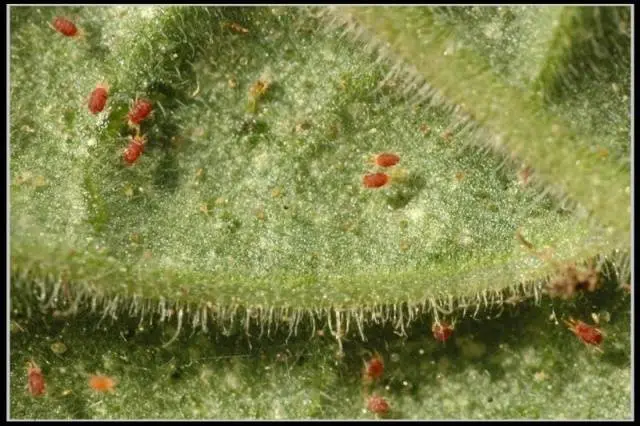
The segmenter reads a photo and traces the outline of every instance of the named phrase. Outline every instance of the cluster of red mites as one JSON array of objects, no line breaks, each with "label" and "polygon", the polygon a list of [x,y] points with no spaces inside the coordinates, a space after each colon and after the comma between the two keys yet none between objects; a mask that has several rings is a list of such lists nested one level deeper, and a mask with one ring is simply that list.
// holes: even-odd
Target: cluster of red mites
[{"label": "cluster of red mites", "polygon": [[[148,117],[152,110],[152,103],[147,100],[141,99],[135,101],[127,115],[129,124],[131,126],[139,129],[139,125],[144,119]],[[144,146],[147,140],[145,136],[140,136],[137,134],[131,138],[129,145],[125,150],[123,154],[124,161],[128,164],[134,164],[144,151]],[[91,94],[89,98],[88,106],[91,113],[96,114],[102,111],[106,105],[108,94],[108,90],[105,85],[99,84]]]},{"label": "cluster of red mites", "polygon": [[[129,125],[138,129],[141,122],[146,118],[147,118],[152,111],[153,107],[151,102],[145,99],[138,99],[133,104],[127,116]],[[124,160],[129,164],[133,164],[140,156],[144,150],[144,146],[147,140],[146,137],[137,135],[132,138],[128,147],[124,152]]]},{"label": "cluster of red mites", "polygon": [[[152,103],[148,100],[144,99],[137,99],[133,104],[127,115],[129,126],[136,128],[139,132],[140,123],[150,115],[153,109]],[[94,90],[90,93],[87,104],[89,111],[94,115],[103,111],[107,103],[109,95],[109,89],[107,85],[103,83],[99,83]],[[138,132],[131,140],[123,155],[124,161],[128,164],[133,164],[140,156],[143,152],[146,141],[146,137],[140,136]],[[65,36],[72,37],[79,35],[80,31],[74,23],[68,19],[63,17],[55,17],[52,22],[51,26],[57,31]]]},{"label": "cluster of red mites", "polygon": [[[570,320],[565,322],[571,331],[586,344],[599,347],[603,340],[603,334],[600,329],[589,325],[581,321]],[[153,109],[152,103],[145,99],[138,99],[133,104],[127,115],[129,125],[138,129],[141,122],[149,116]],[[39,396],[45,393],[45,380],[41,369],[31,360],[28,365],[27,384],[29,392],[34,396]],[[104,110],[108,99],[108,86],[99,83],[89,96],[88,109],[94,115]],[[147,141],[146,137],[135,134],[123,154],[124,161],[128,164],[134,164],[143,152]],[[363,379],[366,383],[370,383],[380,378],[384,371],[384,362],[381,356],[376,352],[372,358],[365,364]],[[79,34],[77,26],[71,21],[62,17],[56,17],[52,23],[53,29],[68,37],[73,37]],[[363,185],[367,188],[380,188],[388,184],[391,179],[389,175],[383,172],[378,172],[363,175]],[[389,411],[390,406],[384,397],[374,394],[367,398],[367,407],[369,411],[379,415],[384,415]],[[112,391],[115,385],[115,381],[109,377],[97,375],[89,378],[89,384],[92,389],[103,392]],[[453,327],[446,323],[437,322],[433,324],[432,331],[434,338],[441,342],[446,342],[453,334]],[[384,153],[374,155],[373,160],[376,166],[385,168],[392,167],[399,163],[400,157],[393,153]]]},{"label": "cluster of red mites", "polygon": [[[135,101],[127,115],[129,125],[133,127],[139,128],[140,123],[149,116],[153,109],[151,101],[140,99]],[[96,114],[102,111],[106,104],[108,97],[108,89],[106,85],[99,83],[89,97],[88,106],[91,113]],[[135,135],[131,140],[128,147],[125,150],[123,154],[124,161],[128,164],[134,164],[144,151],[144,146],[147,140],[144,136]]]},{"label": "cluster of red mites", "polygon": [[[363,185],[367,188],[379,188],[385,186],[390,181],[390,177],[387,173],[380,172],[363,175]],[[375,165],[385,168],[394,166],[400,161],[400,157],[393,153],[379,153],[372,158]]]},{"label": "cluster of red mites", "polygon": [[[44,377],[41,370],[34,361],[29,361],[27,368],[27,389],[32,396],[41,396],[45,393],[46,385]],[[90,388],[99,392],[113,392],[117,383],[112,377],[101,375],[91,375],[88,382]]]},{"label": "cluster of red mites", "polygon": [[[380,378],[384,371],[384,361],[380,354],[375,352],[372,358],[365,363],[363,374],[363,380],[366,386],[367,385]],[[390,407],[385,398],[376,394],[367,397],[367,409],[377,415],[384,415],[388,412]]]}]

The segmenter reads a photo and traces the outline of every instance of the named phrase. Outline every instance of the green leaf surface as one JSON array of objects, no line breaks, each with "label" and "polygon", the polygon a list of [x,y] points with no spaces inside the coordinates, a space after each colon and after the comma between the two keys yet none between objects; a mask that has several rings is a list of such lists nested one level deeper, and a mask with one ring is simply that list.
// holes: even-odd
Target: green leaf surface
[{"label": "green leaf surface", "polygon": [[[480,8],[466,8],[464,12],[439,14],[432,8],[388,8],[336,8],[329,14],[340,21],[364,28],[351,30],[357,34],[367,30],[377,43],[395,60],[400,60],[415,68],[415,72],[450,102],[464,105],[464,110],[499,136],[496,144],[532,166],[548,182],[561,188],[590,211],[619,244],[627,244],[630,223],[628,182],[629,170],[621,164],[592,153],[600,142],[595,136],[586,131],[573,113],[558,114],[538,96],[539,84],[533,86],[536,90],[523,91],[521,81],[527,81],[527,71],[517,66],[518,58],[507,58],[497,64],[492,64],[496,56],[483,53],[488,47],[483,37],[457,37],[461,31],[471,34],[468,15],[475,20],[484,19],[483,14],[496,15],[495,11],[485,12]],[[602,30],[602,24],[587,28],[588,19],[565,22],[551,13],[526,20],[527,8],[514,7],[504,14],[519,23],[520,34],[535,35],[540,22],[550,22],[564,38],[579,38],[598,45],[597,36],[585,37]],[[546,66],[552,64],[551,69],[563,69],[558,64],[561,58],[570,64],[574,61],[585,60],[585,56],[570,57],[576,51],[551,40],[548,55],[529,55],[529,69],[539,69],[544,82],[550,79]],[[629,64],[630,51],[622,48],[604,50],[602,62]],[[606,19],[617,19],[615,28],[626,28],[629,16],[624,13],[606,14]],[[628,87],[629,76],[624,72],[616,77],[619,87]],[[628,133],[617,134],[616,146],[627,145]],[[617,103],[628,107],[628,99],[619,91]],[[628,32],[620,31],[621,46],[628,45]],[[518,38],[511,40],[507,34],[507,46],[518,48]],[[570,8],[566,15],[580,15],[581,9]],[[599,16],[594,22],[600,24]],[[500,78],[506,74],[511,78]]]},{"label": "green leaf surface", "polygon": [[[12,245],[17,264],[37,259],[52,273],[64,261],[73,281],[92,280],[103,292],[167,296],[187,287],[190,301],[215,301],[219,304],[313,307],[372,305],[387,301],[419,301],[440,295],[473,296],[483,290],[498,290],[548,273],[550,269],[523,250],[513,235],[520,226],[537,242],[554,247],[560,258],[577,259],[607,248],[608,240],[599,237],[585,247],[589,228],[521,189],[515,174],[500,168],[500,159],[466,148],[464,131],[448,142],[440,135],[450,125],[450,117],[436,108],[410,108],[402,97],[374,90],[384,76],[384,69],[371,64],[371,59],[341,41],[312,33],[314,21],[300,21],[287,9],[251,11],[246,16],[247,35],[225,30],[222,14],[200,8],[142,9],[98,9],[106,22],[115,14],[124,31],[109,26],[102,31],[115,38],[99,61],[79,40],[61,39],[47,27],[32,25],[29,40],[53,39],[56,43],[38,43],[14,61],[12,181],[27,173],[43,177],[45,186],[18,184],[12,188]],[[124,112],[135,92],[133,81],[158,107],[142,131],[150,139],[144,154],[133,167],[126,167],[119,154],[128,143]],[[361,176],[375,169],[367,160],[377,152],[392,151],[402,156],[388,187],[376,190],[363,188]],[[99,80],[114,81],[108,111],[94,118],[80,100]],[[254,113],[246,113],[249,87],[261,76],[273,82]],[[28,116],[60,124],[22,133]],[[57,70],[48,78],[34,79],[31,60],[41,62],[40,70]],[[58,94],[50,103],[38,103],[53,90]],[[433,130],[426,136],[419,129],[424,123]],[[72,248],[76,253],[71,260],[61,260]],[[182,58],[176,51],[185,50],[189,59]],[[88,70],[78,77],[78,66]],[[30,95],[20,95],[28,86]]]},{"label": "green leaf surface", "polygon": [[[243,335],[230,335],[219,329],[183,333],[172,347],[160,347],[175,331],[173,324],[142,325],[133,317],[98,323],[99,317],[84,311],[76,320],[52,319],[49,312],[28,318],[17,316],[12,327],[10,416],[19,419],[143,419],[375,419],[366,409],[366,391],[384,396],[391,406],[388,419],[631,419],[631,347],[629,297],[607,291],[574,304],[534,306],[528,303],[506,309],[500,318],[477,321],[469,318],[458,323],[453,337],[443,345],[431,338],[429,321],[418,321],[412,326],[410,338],[400,339],[388,328],[367,329],[368,342],[355,339],[344,343],[345,357],[338,360],[334,341],[328,334],[309,339],[309,329],[284,344],[285,333],[275,333],[271,338],[251,339],[251,347]],[[550,315],[584,317],[594,311],[592,305],[597,303],[603,330],[607,333],[602,355],[581,343],[562,323],[556,324]],[[38,362],[47,383],[47,394],[34,399],[25,391],[27,361]],[[380,381],[364,389],[360,372],[374,350],[384,358],[384,373]],[[89,389],[88,378],[97,373],[108,375],[118,381],[114,392],[102,394]]]},{"label": "green leaf surface", "polygon": [[[592,13],[585,8],[253,8],[157,7],[12,8],[10,20],[10,209],[12,336],[12,410],[15,417],[110,418],[367,418],[358,370],[362,347],[398,354],[398,371],[387,380],[395,418],[628,417],[629,391],[612,392],[628,378],[628,313],[617,295],[612,305],[613,355],[593,357],[577,344],[567,354],[577,362],[561,361],[568,332],[563,326],[549,339],[547,311],[538,306],[516,316],[523,330],[511,328],[511,317],[482,326],[461,325],[461,343],[439,348],[425,332],[434,318],[454,318],[530,298],[540,301],[541,284],[562,264],[600,257],[624,272],[630,225],[630,150],[628,14],[621,8]],[[148,139],[139,161],[128,167],[122,158],[135,130],[127,125],[129,107],[136,98],[150,99],[155,109],[138,131]],[[36,357],[51,381],[51,394],[39,400],[20,392],[23,362]],[[549,401],[550,388],[530,384],[533,368],[548,372],[555,393],[578,375],[574,405]],[[99,369],[124,378],[115,395],[95,396],[86,387],[86,375]],[[109,85],[108,107],[96,116],[87,111],[87,98],[98,83]],[[81,30],[81,37],[64,37],[48,25],[56,15],[71,17]],[[508,396],[494,405],[476,398],[493,380]],[[364,188],[364,174],[388,172],[391,182],[379,189]],[[399,154],[401,163],[387,169],[374,165],[374,155],[383,151]],[[462,368],[441,383],[434,363],[459,363]],[[582,400],[595,401],[596,389],[605,387],[612,408],[607,412]],[[490,345],[481,363],[466,358],[464,346]],[[490,343],[497,328],[506,329],[505,339],[518,347],[502,355],[500,343]],[[215,346],[208,335],[188,336],[187,325],[215,329]],[[306,360],[294,366],[272,359],[286,350]],[[47,350],[53,340],[63,340],[70,350],[63,358]],[[298,328],[315,336],[316,328],[327,336],[308,344],[298,337]],[[524,184],[520,166],[533,167],[533,183]],[[529,402],[517,401],[523,386],[534,395]],[[530,370],[510,366],[535,358]],[[569,304],[558,318],[577,314]],[[101,325],[107,317],[119,318],[114,325]],[[345,360],[334,359],[336,349],[344,350]],[[515,344],[524,334],[532,345]],[[507,363],[497,370],[480,364]],[[88,329],[98,323],[99,340]],[[426,351],[424,360],[414,354],[416,348]],[[534,248],[515,238],[518,231]],[[247,350],[245,334],[255,336]],[[608,291],[625,282],[608,282]]]}]

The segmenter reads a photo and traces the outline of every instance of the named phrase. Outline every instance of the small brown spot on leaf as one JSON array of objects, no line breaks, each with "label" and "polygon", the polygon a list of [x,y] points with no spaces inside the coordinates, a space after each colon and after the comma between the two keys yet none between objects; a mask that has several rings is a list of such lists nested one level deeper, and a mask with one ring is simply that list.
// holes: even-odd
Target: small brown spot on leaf
[{"label": "small brown spot on leaf", "polygon": [[33,185],[36,189],[37,188],[43,187],[47,185],[47,183],[44,177],[45,176],[39,175],[35,177],[33,181]]},{"label": "small brown spot on leaf", "polygon": [[551,297],[559,297],[565,300],[571,298],[577,291],[585,291],[592,292],[600,287],[598,272],[596,268],[591,265],[585,268],[578,267],[573,263],[561,266],[557,275],[548,282],[547,286],[547,290]]},{"label": "small brown spot on leaf", "polygon": [[228,22],[224,24],[225,28],[227,28],[236,33],[241,34],[248,34],[249,30],[248,29],[241,26],[240,24],[232,22]]},{"label": "small brown spot on leaf", "polygon": [[527,166],[523,166],[519,172],[518,173],[518,183],[523,187],[528,185],[530,181],[531,177],[533,173],[533,169],[531,167]]},{"label": "small brown spot on leaf", "polygon": [[132,186],[131,185],[127,185],[124,189],[124,193],[127,198],[132,198],[134,195],[134,190]]},{"label": "small brown spot on leaf", "polygon": [[599,158],[604,159],[608,158],[609,154],[609,150],[603,147],[599,147],[597,150],[597,154]]},{"label": "small brown spot on leaf", "polygon": [[171,138],[171,142],[173,145],[178,147],[183,145],[185,141],[185,138],[179,135],[175,136],[172,136]]},{"label": "small brown spot on leaf", "polygon": [[532,243],[525,239],[520,229],[517,229],[515,235],[517,240],[524,246],[529,250],[535,250],[535,246]]},{"label": "small brown spot on leaf", "polygon": [[534,374],[534,379],[536,382],[540,382],[546,380],[548,376],[546,374],[544,371],[539,371]]},{"label": "small brown spot on leaf", "polygon": [[311,122],[308,120],[303,120],[299,122],[298,122],[295,127],[295,132],[297,133],[301,133],[311,128]]},{"label": "small brown spot on leaf", "polygon": [[249,93],[250,97],[256,100],[260,99],[266,94],[272,84],[264,78],[260,78],[250,86]]},{"label": "small brown spot on leaf", "polygon": [[355,227],[355,226],[352,222],[348,221],[342,224],[341,228],[343,231],[344,232],[348,232],[352,231]]},{"label": "small brown spot on leaf", "polygon": [[200,205],[199,210],[204,214],[208,216],[210,212],[210,210],[208,204],[209,203],[204,203]]},{"label": "small brown spot on leaf", "polygon": [[14,182],[19,185],[20,185],[29,181],[33,178],[32,172],[26,171],[18,175],[14,180]]},{"label": "small brown spot on leaf", "polygon": [[206,172],[204,168],[197,168],[195,174],[195,183],[196,185],[202,182],[206,179]]}]

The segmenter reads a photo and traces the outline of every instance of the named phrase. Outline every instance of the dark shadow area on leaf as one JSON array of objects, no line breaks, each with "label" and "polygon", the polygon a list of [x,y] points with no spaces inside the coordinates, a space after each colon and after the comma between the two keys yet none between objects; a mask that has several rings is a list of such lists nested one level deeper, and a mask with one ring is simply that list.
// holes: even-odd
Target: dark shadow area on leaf
[{"label": "dark shadow area on leaf", "polygon": [[239,136],[246,153],[250,152],[260,144],[260,142],[264,141],[270,130],[269,125],[266,121],[250,116],[245,116],[241,117],[237,117],[235,121],[237,124],[233,132],[238,136]]},{"label": "dark shadow area on leaf", "polygon": [[75,419],[91,419],[92,417],[89,413],[87,408],[87,399],[82,395],[76,394],[72,393],[61,398],[60,397],[61,404],[69,414],[69,417]]},{"label": "dark shadow area on leaf", "polygon": [[409,174],[405,181],[395,184],[393,182],[393,176],[391,184],[395,187],[386,197],[387,205],[394,209],[403,208],[425,188],[426,184],[426,179],[421,175],[415,172]]},{"label": "dark shadow area on leaf", "polygon": [[148,96],[155,106],[153,116],[148,121],[141,123],[141,133],[147,135],[149,139],[147,149],[150,155],[161,156],[160,160],[155,168],[153,182],[156,187],[172,192],[179,188],[180,172],[177,156],[177,152],[181,145],[189,143],[184,136],[180,134],[180,129],[172,117],[175,110],[192,102],[183,90],[179,90],[171,85],[161,81],[152,81],[148,87],[149,92]]}]

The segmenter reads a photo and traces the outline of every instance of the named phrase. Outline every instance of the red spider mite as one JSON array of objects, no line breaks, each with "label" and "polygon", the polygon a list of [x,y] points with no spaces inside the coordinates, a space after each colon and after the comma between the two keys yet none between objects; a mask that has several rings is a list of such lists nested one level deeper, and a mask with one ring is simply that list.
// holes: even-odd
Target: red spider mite
[{"label": "red spider mite", "polygon": [[132,126],[138,125],[142,121],[151,113],[153,108],[152,104],[149,100],[141,99],[137,99],[128,113],[129,124]]},{"label": "red spider mite", "polygon": [[123,157],[126,163],[130,165],[134,163],[144,151],[144,145],[146,142],[146,138],[139,136],[134,136],[131,141],[129,145],[125,150],[123,154]]},{"label": "red spider mite", "polygon": [[34,396],[38,396],[42,395],[45,391],[45,380],[40,368],[33,361],[29,361],[27,374],[28,378],[27,386],[30,393]]},{"label": "red spider mite", "polygon": [[52,23],[53,28],[57,31],[66,36],[71,37],[78,35],[78,29],[76,25],[71,21],[63,17],[55,17]]},{"label": "red spider mite", "polygon": [[446,342],[451,336],[453,332],[453,327],[446,323],[434,323],[432,327],[432,332],[435,339],[441,342]]},{"label": "red spider mite", "polygon": [[391,153],[381,153],[374,156],[374,160],[377,165],[381,167],[391,167],[399,163],[400,159],[398,155]]},{"label": "red spider mite", "polygon": [[598,347],[602,343],[603,339],[603,334],[601,330],[593,326],[591,326],[581,321],[576,321],[571,318],[567,321],[565,321],[566,324],[571,331],[586,344],[591,345]]},{"label": "red spider mite", "polygon": [[375,352],[372,358],[367,362],[365,362],[364,376],[365,380],[369,381],[374,380],[382,376],[384,369],[384,362],[382,357],[376,352]]},{"label": "red spider mite", "polygon": [[91,375],[88,382],[91,389],[95,391],[102,392],[114,392],[117,382],[112,378],[108,376],[102,375]]},{"label": "red spider mite", "polygon": [[390,178],[386,173],[376,173],[372,174],[367,174],[363,176],[363,185],[367,188],[379,188],[385,186],[389,182]]},{"label": "red spider mite", "polygon": [[383,415],[388,412],[390,407],[386,399],[380,396],[374,394],[368,398],[367,405],[368,410],[376,414]]},{"label": "red spider mite", "polygon": [[108,86],[100,82],[96,87],[91,93],[89,97],[88,104],[89,111],[93,114],[97,114],[103,110],[106,104],[108,97]]}]

